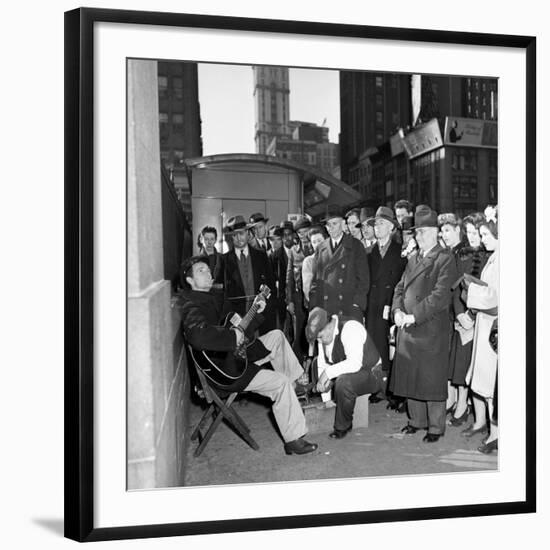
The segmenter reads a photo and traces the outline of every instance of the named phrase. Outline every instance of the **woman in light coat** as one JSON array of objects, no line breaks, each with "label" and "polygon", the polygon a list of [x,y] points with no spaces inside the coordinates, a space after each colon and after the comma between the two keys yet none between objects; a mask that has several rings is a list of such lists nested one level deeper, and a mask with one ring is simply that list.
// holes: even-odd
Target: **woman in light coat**
[{"label": "woman in light coat", "polygon": [[470,283],[467,290],[467,308],[479,311],[476,316],[473,344],[472,358],[467,376],[472,391],[475,415],[475,423],[462,432],[466,437],[487,432],[487,413],[490,420],[490,433],[478,450],[484,453],[490,453],[498,448],[498,426],[493,420],[493,400],[497,371],[497,354],[493,349],[490,343],[490,332],[498,312],[499,284],[499,267],[498,228],[495,209],[487,208],[485,213],[487,221],[480,224],[479,230],[482,242],[487,251],[493,251],[486,264],[481,274],[481,280],[487,285]]}]

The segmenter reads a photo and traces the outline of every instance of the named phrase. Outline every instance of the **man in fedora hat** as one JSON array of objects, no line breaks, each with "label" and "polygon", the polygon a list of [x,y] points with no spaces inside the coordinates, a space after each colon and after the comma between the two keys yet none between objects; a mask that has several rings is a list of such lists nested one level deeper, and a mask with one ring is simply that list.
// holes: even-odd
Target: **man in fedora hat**
[{"label": "man in fedora hat", "polygon": [[311,227],[311,222],[307,217],[303,216],[296,221],[293,226],[293,230],[298,238],[298,243],[292,246],[289,252],[286,279],[286,290],[287,308],[294,321],[294,337],[293,348],[295,353],[300,360],[303,360],[307,352],[307,343],[305,339],[304,331],[307,314],[304,300],[302,274],[302,267],[304,258],[312,253],[312,249],[309,238],[309,230]]},{"label": "man in fedora hat", "polygon": [[377,240],[369,255],[370,287],[367,299],[367,306],[366,325],[367,331],[372,337],[380,354],[382,361],[382,367],[389,378],[391,366],[389,355],[389,344],[390,314],[395,286],[401,278],[407,262],[401,255],[401,246],[392,237],[396,224],[392,209],[386,206],[380,206],[376,212],[374,219],[374,232]]},{"label": "man in fedora hat", "polygon": [[364,247],[361,242],[351,236],[343,234],[343,217],[340,209],[335,205],[330,205],[324,220],[329,236],[318,248],[315,253],[313,278],[310,291],[310,310],[316,307],[323,307],[330,315],[335,314],[352,317],[363,323],[363,315],[366,308],[366,300],[369,287],[369,272],[367,255]]},{"label": "man in fedora hat", "polygon": [[241,214],[229,219],[223,231],[232,242],[233,248],[222,256],[223,263],[216,283],[223,283],[224,295],[224,312],[234,311],[243,317],[251,307],[254,298],[262,284],[267,285],[272,292],[264,312],[265,321],[259,328],[260,335],[276,328],[275,283],[272,269],[266,254],[248,245],[248,230],[250,226]]},{"label": "man in fedora hat", "polygon": [[355,227],[361,231],[361,241],[365,248],[368,254],[371,250],[376,242],[376,240],[374,233],[374,217],[368,215],[368,208],[362,206],[360,213],[360,221]]},{"label": "man in fedora hat", "polygon": [[325,393],[334,385],[334,399],[336,406],[334,429],[328,436],[334,439],[342,439],[351,430],[356,397],[380,391],[385,384],[383,373],[380,368],[380,357],[375,345],[362,324],[355,319],[338,315],[329,316],[326,310],[316,307],[310,313],[307,324],[306,333],[308,341],[313,344],[318,341],[317,363],[318,377],[316,388],[318,392]]},{"label": "man in fedora hat", "polygon": [[438,244],[438,224],[437,213],[428,206],[420,205],[416,208],[414,231],[419,250],[410,256],[404,272],[395,289],[392,307],[393,318],[398,329],[396,350],[389,387],[395,395],[407,398],[410,421],[401,431],[407,434],[414,434],[420,429],[428,429],[423,442],[437,442],[445,431],[450,326],[449,309],[452,299],[452,286],[457,278],[457,269],[453,255]]},{"label": "man in fedora hat", "polygon": [[253,213],[250,217],[249,221],[252,237],[249,241],[249,246],[263,251],[267,253],[272,247],[268,238],[267,222],[269,221],[269,218],[265,218],[264,214],[260,213]]}]

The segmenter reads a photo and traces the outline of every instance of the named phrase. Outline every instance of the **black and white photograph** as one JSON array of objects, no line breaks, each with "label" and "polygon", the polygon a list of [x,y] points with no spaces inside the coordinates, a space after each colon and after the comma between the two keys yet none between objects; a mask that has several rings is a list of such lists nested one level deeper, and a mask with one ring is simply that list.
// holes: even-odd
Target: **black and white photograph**
[{"label": "black and white photograph", "polygon": [[393,525],[435,520],[529,514],[536,510],[536,158],[535,36],[473,32],[462,20],[456,31],[331,22],[313,16],[278,19],[84,8],[65,13],[65,291],[65,536],[78,541],[239,533],[275,529],[285,537],[318,528]]},{"label": "black and white photograph", "polygon": [[498,147],[499,79],[477,74],[442,75],[150,59],[127,59],[128,159],[128,284],[127,489],[141,489],[477,472],[480,476],[499,468],[498,361],[499,268]]}]

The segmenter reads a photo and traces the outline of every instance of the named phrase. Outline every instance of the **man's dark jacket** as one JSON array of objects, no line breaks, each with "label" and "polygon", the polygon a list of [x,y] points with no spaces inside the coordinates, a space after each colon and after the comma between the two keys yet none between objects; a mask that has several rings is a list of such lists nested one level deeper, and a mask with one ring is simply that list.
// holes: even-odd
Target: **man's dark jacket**
[{"label": "man's dark jacket", "polygon": [[[180,303],[182,314],[182,324],[185,341],[196,351],[228,351],[228,358],[223,369],[231,376],[239,374],[233,361],[232,353],[236,347],[236,336],[234,330],[221,326],[223,322],[222,315],[222,297],[221,292],[202,292],[191,290],[184,290],[181,295]],[[234,383],[222,388],[232,391],[238,391],[244,389],[260,369],[253,361],[263,358],[268,352],[261,342],[257,341],[249,348],[248,359],[248,366],[242,377]],[[258,325],[262,320],[262,316],[258,314],[256,322],[252,322],[246,332],[247,336],[251,337]]]},{"label": "man's dark jacket", "polygon": [[[401,247],[395,240],[391,240],[383,259],[380,253],[379,244],[375,244],[369,255],[370,285],[367,301],[366,325],[368,334],[372,337],[381,356],[384,370],[388,371],[390,367],[389,354],[389,333],[390,323],[389,319],[395,287],[401,278],[407,262],[406,258],[401,258]],[[383,319],[384,308],[388,307],[388,320]]]},{"label": "man's dark jacket", "polygon": [[317,306],[321,307],[331,314],[350,316],[362,322],[365,309],[370,280],[367,254],[362,243],[350,235],[343,235],[341,241],[335,251],[332,251],[330,237],[321,243],[315,253],[313,264],[313,277],[310,292],[309,306],[310,310]]},{"label": "man's dark jacket", "polygon": [[[218,277],[215,282],[223,284],[224,292],[224,300],[223,309],[224,313],[234,311],[243,317],[247,312],[246,299],[238,298],[246,295],[239,269],[238,260],[235,251],[231,250],[222,256],[223,264]],[[266,253],[249,246],[248,249],[251,261],[254,283],[254,291],[257,295],[262,284],[267,285],[271,291],[271,296],[263,313],[264,321],[259,329],[260,334],[264,334],[276,328],[276,315],[275,282],[271,266]]]}]

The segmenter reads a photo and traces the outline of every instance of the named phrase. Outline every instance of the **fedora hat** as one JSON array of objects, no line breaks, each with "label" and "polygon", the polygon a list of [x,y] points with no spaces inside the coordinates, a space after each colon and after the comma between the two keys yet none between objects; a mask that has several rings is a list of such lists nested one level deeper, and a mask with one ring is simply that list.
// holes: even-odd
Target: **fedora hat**
[{"label": "fedora hat", "polygon": [[306,228],[310,228],[312,224],[310,220],[307,217],[303,216],[298,219],[294,224],[294,231],[298,231],[300,229]]},{"label": "fedora hat", "polygon": [[370,216],[369,213],[369,208],[367,207],[362,207],[360,213],[360,221],[357,225],[356,223],[356,228],[360,228],[364,222],[367,222],[369,225],[374,226],[374,217]]},{"label": "fedora hat", "polygon": [[255,213],[250,216],[249,222],[251,225],[255,225],[260,222],[262,222],[266,223],[270,220],[267,218],[261,213]]},{"label": "fedora hat", "polygon": [[294,226],[292,222],[288,220],[285,220],[280,223],[280,228],[284,230],[285,229],[290,229],[288,230],[294,231]]},{"label": "fedora hat", "polygon": [[245,219],[241,214],[236,216],[232,217],[227,221],[227,224],[224,228],[224,233],[228,234],[232,234],[236,231],[250,228],[251,224],[247,223]]},{"label": "fedora hat", "polygon": [[277,226],[271,226],[269,229],[268,236],[269,238],[276,237],[283,237],[283,230],[281,227]]},{"label": "fedora hat", "polygon": [[329,320],[328,312],[322,308],[316,306],[310,313],[308,319],[306,330],[306,338],[309,343],[311,343],[315,341],[319,333],[327,324]]},{"label": "fedora hat", "polygon": [[386,206],[380,206],[377,210],[375,215],[374,217],[375,221],[378,218],[384,219],[390,222],[395,226],[396,224],[397,223],[392,209]]},{"label": "fedora hat", "polygon": [[330,204],[327,208],[326,214],[322,217],[321,221],[326,222],[333,218],[344,218],[344,216],[340,207],[336,204]]},{"label": "fedora hat", "polygon": [[414,217],[414,226],[410,229],[415,229],[427,227],[431,227],[438,228],[438,214],[427,205],[419,205],[416,209]]}]

